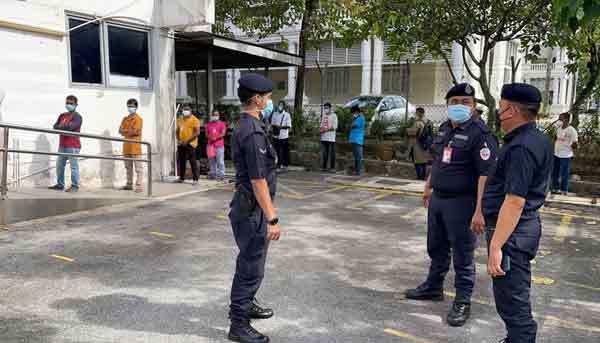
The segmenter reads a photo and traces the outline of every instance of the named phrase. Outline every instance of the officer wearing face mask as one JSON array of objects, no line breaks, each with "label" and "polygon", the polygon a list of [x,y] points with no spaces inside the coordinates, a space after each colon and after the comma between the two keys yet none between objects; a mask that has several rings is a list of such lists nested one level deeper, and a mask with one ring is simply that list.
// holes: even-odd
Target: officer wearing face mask
[{"label": "officer wearing face mask", "polygon": [[238,128],[234,132],[232,139],[233,160],[236,168],[236,189],[232,202],[229,216],[239,252],[231,293],[230,319],[231,323],[229,339],[236,342],[251,343],[267,343],[270,339],[250,326],[250,319],[266,319],[274,316],[271,309],[261,307],[255,297],[263,280],[268,247],[270,241],[279,240],[280,234],[279,220],[273,202],[276,190],[276,177],[277,155],[267,135],[265,125],[261,118],[271,116],[272,107],[271,96],[273,85],[270,80],[259,74],[248,74],[240,78],[238,92],[243,111],[240,117]]},{"label": "officer wearing face mask", "polygon": [[552,165],[553,149],[546,135],[536,128],[536,121],[542,98],[538,89],[530,85],[520,83],[506,84],[502,89],[498,115],[502,130],[506,133],[503,146],[499,153],[497,166],[490,175],[483,198],[483,210],[486,222],[486,236],[488,243],[488,272],[493,278],[493,289],[497,311],[506,325],[507,335],[503,342],[508,343],[532,343],[536,341],[537,325],[532,316],[530,299],[531,273],[530,261],[535,257],[538,250],[542,227],[538,211],[544,204]]},{"label": "officer wearing face mask", "polygon": [[433,161],[431,174],[427,180],[424,192],[424,204],[428,211],[428,225],[427,248],[431,263],[427,279],[415,289],[408,289],[405,294],[408,299],[442,301],[444,297],[443,288],[444,279],[453,260],[455,276],[456,297],[447,317],[448,324],[452,326],[463,326],[470,316],[470,303],[476,277],[474,258],[474,251],[476,247],[476,234],[484,233],[485,223],[482,213],[481,201],[488,174],[496,159],[496,144],[490,131],[483,121],[471,117],[476,105],[474,88],[466,83],[455,85],[446,95],[448,110],[448,120],[440,126],[438,134],[433,141]]}]

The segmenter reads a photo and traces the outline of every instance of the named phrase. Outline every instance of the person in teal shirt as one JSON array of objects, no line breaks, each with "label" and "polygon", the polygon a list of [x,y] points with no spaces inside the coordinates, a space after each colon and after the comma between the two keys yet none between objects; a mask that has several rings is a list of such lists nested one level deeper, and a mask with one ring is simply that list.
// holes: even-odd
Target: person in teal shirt
[{"label": "person in teal shirt", "polygon": [[365,128],[365,119],[359,107],[356,105],[351,108],[351,112],[353,116],[353,121],[349,137],[349,143],[351,143],[352,147],[355,168],[354,175],[360,175],[362,167],[363,151]]}]

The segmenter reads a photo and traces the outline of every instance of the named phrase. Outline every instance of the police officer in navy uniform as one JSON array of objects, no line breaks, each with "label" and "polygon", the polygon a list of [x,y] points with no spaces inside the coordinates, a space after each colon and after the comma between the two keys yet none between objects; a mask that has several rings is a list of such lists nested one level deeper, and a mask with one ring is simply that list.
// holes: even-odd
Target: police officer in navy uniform
[{"label": "police officer in navy uniform", "polygon": [[434,157],[431,174],[427,180],[424,193],[424,203],[428,211],[428,223],[427,248],[431,263],[427,280],[416,288],[407,290],[405,294],[407,299],[442,301],[444,297],[443,288],[444,279],[453,260],[455,275],[456,297],[447,317],[448,324],[452,326],[463,326],[470,316],[470,303],[476,277],[474,258],[474,251],[476,247],[476,233],[484,233],[485,225],[481,205],[481,200],[488,174],[495,161],[497,147],[494,138],[487,126],[482,121],[471,117],[476,105],[474,88],[465,82],[451,88],[446,95],[448,110],[448,120],[440,126],[438,135],[434,139],[432,152]]},{"label": "police officer in navy uniform", "polygon": [[269,241],[279,240],[280,234],[279,220],[273,202],[276,190],[276,172],[277,158],[276,153],[268,138],[262,118],[271,114],[263,112],[270,107],[273,85],[271,81],[261,75],[255,74],[248,74],[239,79],[238,95],[242,104],[243,112],[240,117],[239,124],[232,138],[232,149],[236,172],[236,187],[229,216],[239,253],[231,293],[230,317],[231,325],[228,338],[233,341],[247,343],[262,343],[269,342],[269,338],[256,330],[250,324],[250,319],[266,319],[273,316],[273,310],[260,307],[255,297],[263,279]]},{"label": "police officer in navy uniform", "polygon": [[488,242],[488,272],[493,278],[493,289],[497,311],[505,323],[508,334],[505,343],[532,343],[536,341],[537,325],[532,316],[530,300],[531,275],[530,262],[536,255],[541,235],[541,223],[538,210],[544,204],[553,157],[552,145],[544,134],[537,129],[535,123],[542,98],[538,89],[528,84],[513,83],[503,86],[498,112],[502,130],[506,133],[495,171],[490,174],[483,198],[483,209],[486,222],[486,235]]}]

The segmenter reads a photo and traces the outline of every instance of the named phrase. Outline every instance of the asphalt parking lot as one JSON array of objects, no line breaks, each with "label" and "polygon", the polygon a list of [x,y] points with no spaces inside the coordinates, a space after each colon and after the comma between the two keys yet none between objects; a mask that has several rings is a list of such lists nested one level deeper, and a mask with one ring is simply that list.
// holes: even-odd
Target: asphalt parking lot
[{"label": "asphalt parking lot", "polygon": [[[119,206],[13,225],[0,234],[0,343],[158,342],[226,342],[228,301],[236,251],[226,213],[232,193],[228,185],[183,197],[129,206]],[[463,328],[451,328],[442,321],[452,303],[454,274],[449,274],[446,285],[446,301],[438,303],[419,302],[403,299],[403,291],[420,283],[426,275],[427,269],[425,212],[418,197],[400,192],[386,192],[325,183],[325,175],[293,172],[281,176],[277,201],[284,233],[281,240],[270,247],[266,278],[258,298],[277,312],[273,319],[256,322],[256,327],[268,334],[274,342],[407,342],[426,343],[449,342],[497,342],[504,334],[503,324],[495,312],[490,280],[485,271],[485,248],[481,245],[477,252],[478,277],[474,296],[471,321]],[[544,234],[540,251],[534,265],[533,304],[540,331],[538,342],[555,343],[571,342],[596,343],[600,341],[600,221],[597,213],[580,210],[561,210],[546,208],[543,215]]]}]

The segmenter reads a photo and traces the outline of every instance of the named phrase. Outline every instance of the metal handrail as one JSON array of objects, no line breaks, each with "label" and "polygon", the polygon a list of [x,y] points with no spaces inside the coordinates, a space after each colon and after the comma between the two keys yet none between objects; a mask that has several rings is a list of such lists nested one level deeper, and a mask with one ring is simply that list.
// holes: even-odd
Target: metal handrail
[{"label": "metal handrail", "polygon": [[[145,141],[141,141],[116,137],[98,135],[76,132],[50,129],[21,125],[4,123],[0,122],[0,128],[4,128],[4,135],[3,144],[0,148],[0,152],[2,152],[2,170],[1,193],[2,199],[5,199],[8,191],[8,153],[23,153],[35,155],[74,157],[105,160],[128,161],[147,163],[147,172],[148,176],[147,185],[148,198],[152,196],[152,148],[151,143]],[[73,136],[101,140],[145,145],[147,148],[147,158],[143,159],[116,157],[101,155],[78,154],[55,152],[45,152],[32,150],[14,149],[9,149],[9,133],[11,129],[15,130],[54,134],[66,136]]]}]

